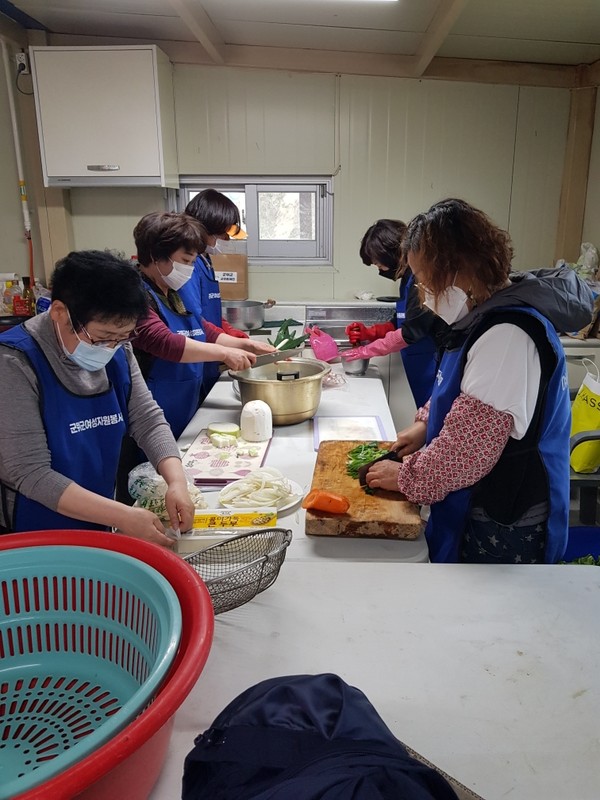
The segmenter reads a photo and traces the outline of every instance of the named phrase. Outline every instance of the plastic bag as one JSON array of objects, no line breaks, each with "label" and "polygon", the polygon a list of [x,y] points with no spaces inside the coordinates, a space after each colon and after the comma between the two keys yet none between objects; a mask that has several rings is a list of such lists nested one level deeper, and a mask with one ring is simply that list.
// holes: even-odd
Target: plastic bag
[{"label": "plastic bag", "polygon": [[[572,404],[572,413],[571,436],[582,431],[600,430],[600,374],[594,362],[588,359],[583,359],[583,363],[588,371]],[[596,441],[585,442],[577,446],[573,451],[570,458],[570,463],[573,470],[579,473],[594,473],[600,466],[600,440]],[[594,371],[589,371],[592,366]]]},{"label": "plastic bag", "polygon": [[333,338],[328,334],[321,331],[318,327],[313,325],[312,327],[306,326],[305,331],[309,336],[309,343],[314,353],[316,358],[325,361],[330,361],[338,356],[338,346]]},{"label": "plastic bag", "polygon": [[[144,462],[131,469],[128,478],[128,490],[131,497],[142,507],[153,512],[163,521],[168,521],[168,514],[166,510],[165,499],[167,485],[163,478],[155,470],[150,462]],[[194,504],[195,508],[206,508],[207,504],[200,490],[188,480],[188,491]]]}]

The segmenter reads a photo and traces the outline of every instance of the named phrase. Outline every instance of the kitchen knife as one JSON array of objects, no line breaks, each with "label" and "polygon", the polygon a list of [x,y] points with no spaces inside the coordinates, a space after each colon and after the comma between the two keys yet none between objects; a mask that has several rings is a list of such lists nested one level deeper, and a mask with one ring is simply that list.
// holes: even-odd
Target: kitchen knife
[{"label": "kitchen knife", "polygon": [[387,460],[392,460],[397,462],[401,461],[401,457],[399,457],[396,451],[388,451],[388,452],[359,468],[358,473],[358,479],[361,487],[366,487],[367,485],[366,476],[372,465],[380,461]]},{"label": "kitchen knife", "polygon": [[262,366],[271,363],[284,360],[288,358],[301,356],[304,348],[292,348],[285,350],[276,350],[269,353],[258,355],[255,362],[254,367]]}]

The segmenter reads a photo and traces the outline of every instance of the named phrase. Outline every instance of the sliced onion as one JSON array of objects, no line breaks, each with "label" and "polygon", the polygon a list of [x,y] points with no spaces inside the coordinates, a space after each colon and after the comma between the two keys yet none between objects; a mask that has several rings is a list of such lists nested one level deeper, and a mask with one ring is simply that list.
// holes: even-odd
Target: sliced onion
[{"label": "sliced onion", "polygon": [[296,496],[289,482],[277,469],[270,467],[265,467],[255,470],[245,477],[230,484],[222,489],[219,494],[219,503],[226,508],[245,508],[274,507],[279,509],[291,502]]}]

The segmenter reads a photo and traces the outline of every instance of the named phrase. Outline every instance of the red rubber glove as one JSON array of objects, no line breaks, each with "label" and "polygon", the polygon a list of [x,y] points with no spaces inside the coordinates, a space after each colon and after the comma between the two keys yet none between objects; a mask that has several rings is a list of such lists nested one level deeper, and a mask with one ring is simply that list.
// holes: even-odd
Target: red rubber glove
[{"label": "red rubber glove", "polygon": [[345,331],[351,344],[360,343],[364,341],[371,342],[384,337],[387,333],[396,329],[393,322],[379,323],[369,327],[359,322],[354,322],[346,327]]},{"label": "red rubber glove", "polygon": [[229,335],[238,338],[249,338],[249,335],[245,332],[238,329],[232,326],[224,319],[222,319],[221,326],[224,332]]}]

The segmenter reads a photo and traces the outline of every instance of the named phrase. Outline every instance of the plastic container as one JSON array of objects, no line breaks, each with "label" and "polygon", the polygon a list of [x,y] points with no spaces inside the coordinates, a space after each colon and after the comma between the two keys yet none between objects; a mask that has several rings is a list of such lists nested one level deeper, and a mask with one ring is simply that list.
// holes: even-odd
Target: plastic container
[{"label": "plastic container", "polygon": [[272,413],[270,407],[263,400],[252,400],[245,404],[242,409],[240,420],[241,435],[244,440],[248,442],[262,442],[267,441],[273,436],[273,426]]},{"label": "plastic container", "polygon": [[43,555],[39,552],[46,544],[76,545],[91,548],[89,562],[93,562],[97,549],[121,552],[140,560],[157,570],[172,585],[182,610],[182,626],[180,643],[174,662],[153,701],[142,713],[109,741],[55,777],[34,788],[17,795],[18,800],[113,800],[118,797],[125,797],[129,800],[146,800],[157,779],[165,759],[173,725],[174,714],[189,693],[205,665],[212,641],[214,619],[210,597],[201,579],[177,555],[155,545],[118,534],[83,531],[40,531],[0,536],[0,562],[4,551],[19,548],[36,548],[42,563]]}]

